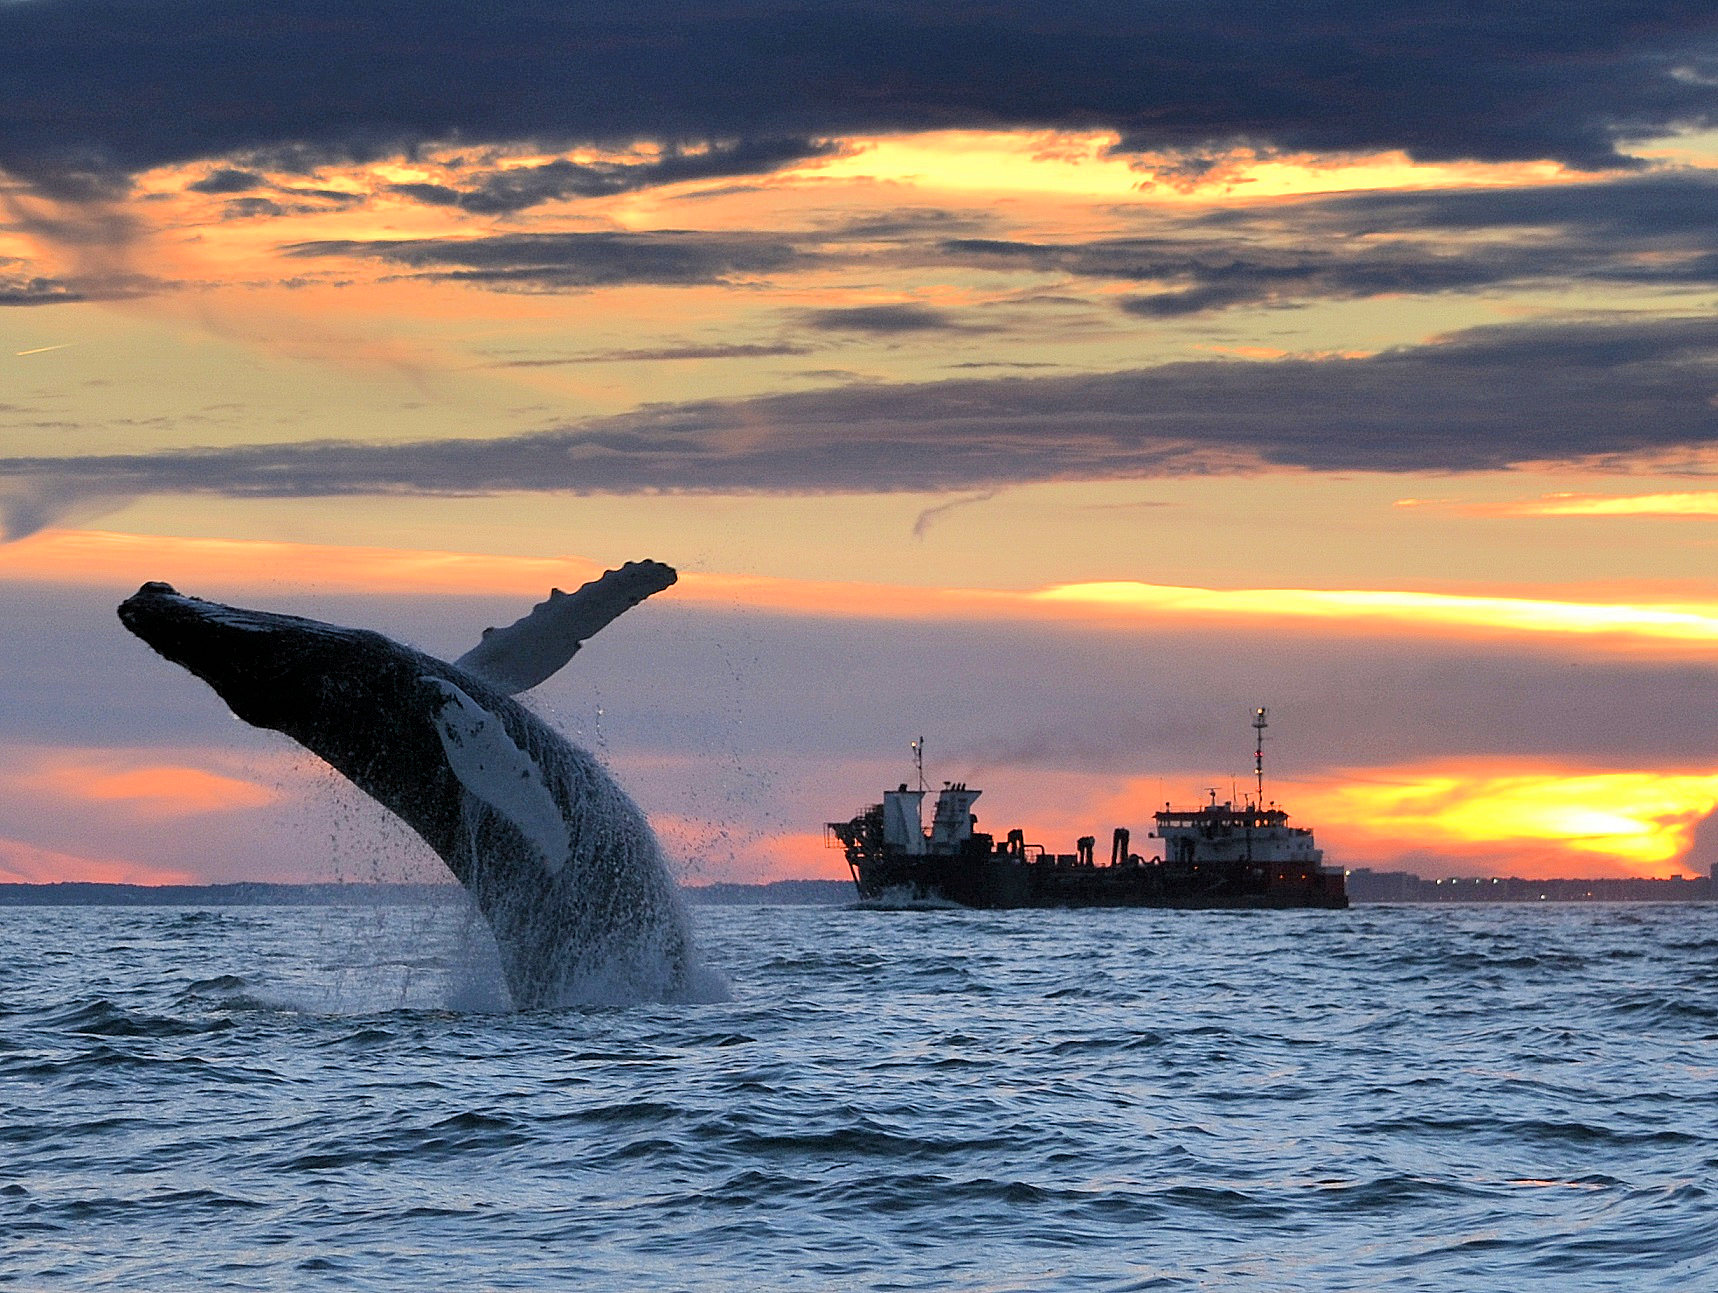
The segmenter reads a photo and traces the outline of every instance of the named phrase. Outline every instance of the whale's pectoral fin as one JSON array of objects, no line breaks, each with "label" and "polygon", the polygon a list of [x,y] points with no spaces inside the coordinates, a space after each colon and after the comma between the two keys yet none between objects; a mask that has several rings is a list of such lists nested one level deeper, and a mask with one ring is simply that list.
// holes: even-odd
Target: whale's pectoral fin
[{"label": "whale's pectoral fin", "polygon": [[450,769],[467,792],[491,811],[506,818],[539,855],[544,867],[551,875],[562,870],[572,844],[565,818],[536,760],[509,735],[502,720],[448,680],[425,675],[419,682],[440,697],[440,711],[434,723]]},{"label": "whale's pectoral fin", "polygon": [[536,686],[564,666],[586,640],[627,610],[676,582],[678,573],[671,567],[657,561],[630,562],[569,594],[557,589],[525,617],[507,627],[486,629],[479,644],[454,663],[508,694],[517,693]]}]

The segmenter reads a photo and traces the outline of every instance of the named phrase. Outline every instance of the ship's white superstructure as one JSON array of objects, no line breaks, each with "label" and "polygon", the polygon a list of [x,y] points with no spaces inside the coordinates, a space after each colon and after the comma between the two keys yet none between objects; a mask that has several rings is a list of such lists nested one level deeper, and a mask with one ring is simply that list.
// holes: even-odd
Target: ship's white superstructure
[{"label": "ship's white superstructure", "polygon": [[1171,864],[1247,862],[1266,865],[1279,864],[1314,865],[1322,863],[1323,851],[1314,846],[1312,830],[1287,826],[1288,815],[1284,810],[1248,804],[1238,809],[1228,802],[1218,804],[1214,797],[1209,805],[1192,811],[1166,808],[1155,814],[1156,828],[1153,835],[1162,841],[1162,861]]}]

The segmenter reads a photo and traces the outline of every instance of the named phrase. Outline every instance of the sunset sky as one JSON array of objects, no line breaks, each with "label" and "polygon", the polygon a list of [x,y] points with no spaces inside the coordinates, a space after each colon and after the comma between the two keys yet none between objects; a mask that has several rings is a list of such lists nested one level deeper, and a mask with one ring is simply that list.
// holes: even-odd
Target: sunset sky
[{"label": "sunset sky", "polygon": [[683,581],[604,631],[534,703],[616,769],[693,881],[845,875],[820,830],[911,775],[909,741],[924,735],[928,777],[981,785],[980,821],[1063,849],[1250,775],[1253,706],[1271,707],[1266,788],[1346,866],[1531,876],[1705,874],[1718,853],[1718,11],[1709,4],[993,3],[460,0],[0,0],[0,880],[435,879],[434,854],[286,740],[236,723],[212,693],[122,631],[113,606],[148,578],[213,598],[381,629],[450,658],[545,594],[633,558],[669,561]]}]

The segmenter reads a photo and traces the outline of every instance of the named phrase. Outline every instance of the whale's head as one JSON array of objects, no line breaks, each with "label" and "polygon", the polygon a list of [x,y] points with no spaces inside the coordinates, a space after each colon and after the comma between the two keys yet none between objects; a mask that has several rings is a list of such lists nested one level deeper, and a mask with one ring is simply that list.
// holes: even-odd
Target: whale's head
[{"label": "whale's head", "polygon": [[164,657],[211,685],[238,718],[257,726],[299,734],[293,729],[317,709],[340,701],[349,684],[374,672],[375,660],[388,654],[386,639],[370,631],[346,628],[287,615],[237,608],[182,594],[165,582],[149,582],[119,606],[118,615],[126,627]]}]

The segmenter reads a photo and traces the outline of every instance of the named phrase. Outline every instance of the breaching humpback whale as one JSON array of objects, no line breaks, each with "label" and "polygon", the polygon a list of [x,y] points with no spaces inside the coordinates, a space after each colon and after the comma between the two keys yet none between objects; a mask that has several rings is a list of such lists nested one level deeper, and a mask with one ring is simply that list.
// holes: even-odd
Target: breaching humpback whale
[{"label": "breaching humpback whale", "polygon": [[679,895],[643,814],[590,754],[576,747],[510,697],[553,674],[593,632],[677,578],[672,567],[640,561],[609,572],[571,595],[557,591],[510,628],[486,630],[479,645],[451,664],[373,632],[200,600],[158,582],[147,583],[118,608],[123,624],[163,656],[207,682],[241,720],[293,738],[401,818],[434,849],[473,898],[494,934],[510,996],[518,1009],[578,1002],[676,998],[696,991],[693,952]]}]

